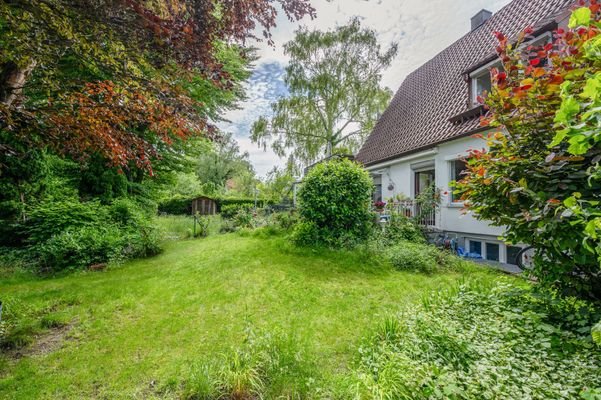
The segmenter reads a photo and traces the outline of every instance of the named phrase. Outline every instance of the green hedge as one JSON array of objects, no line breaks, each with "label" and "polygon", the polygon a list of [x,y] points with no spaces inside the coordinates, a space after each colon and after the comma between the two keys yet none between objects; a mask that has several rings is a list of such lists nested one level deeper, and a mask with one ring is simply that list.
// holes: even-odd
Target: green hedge
[{"label": "green hedge", "polygon": [[158,209],[159,213],[163,213],[173,215],[191,215],[191,205],[192,199],[187,198],[178,196],[164,201],[159,204]]},{"label": "green hedge", "polygon": [[[172,215],[189,215],[191,212],[191,205],[192,201],[201,196],[197,196],[190,198],[178,196],[164,201],[159,204],[159,212]],[[255,203],[255,198],[215,198],[217,206],[217,211],[220,212],[223,206],[246,206],[246,205],[254,207]],[[272,201],[264,199],[257,199],[257,207],[263,208],[269,205],[273,205]]]}]

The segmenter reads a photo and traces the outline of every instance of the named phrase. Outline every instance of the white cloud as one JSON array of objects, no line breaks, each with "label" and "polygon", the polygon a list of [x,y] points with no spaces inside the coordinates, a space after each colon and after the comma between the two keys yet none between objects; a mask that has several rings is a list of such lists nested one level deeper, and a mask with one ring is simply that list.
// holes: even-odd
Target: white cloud
[{"label": "white cloud", "polygon": [[[398,88],[407,75],[468,32],[470,28],[470,18],[483,8],[495,12],[510,2],[508,0],[333,0],[313,0],[312,2],[317,11],[317,18],[312,21],[306,18],[300,23],[311,28],[326,30],[345,23],[354,16],[359,16],[364,26],[375,30],[378,34],[380,42],[384,48],[393,42],[399,43],[399,53],[391,68],[383,75],[383,84],[394,90]],[[283,69],[287,62],[283,49],[283,45],[294,38],[294,32],[300,24],[290,22],[281,14],[278,18],[278,26],[273,33],[275,48],[270,47],[263,43],[256,44],[259,49],[256,73],[247,84],[249,99],[241,105],[242,109],[230,112],[226,117],[232,123],[220,124],[221,128],[234,132],[239,141],[241,148],[248,151],[259,175],[264,175],[275,165],[281,165],[285,163],[271,152],[266,153],[250,142],[249,133],[251,123],[260,116],[270,113],[270,103],[286,93],[283,84]]]}]

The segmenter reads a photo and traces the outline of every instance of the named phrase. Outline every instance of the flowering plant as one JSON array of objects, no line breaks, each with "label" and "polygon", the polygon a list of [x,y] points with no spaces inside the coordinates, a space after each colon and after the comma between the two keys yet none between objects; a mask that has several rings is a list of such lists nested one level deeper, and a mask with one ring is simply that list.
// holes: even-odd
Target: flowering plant
[{"label": "flowering plant", "polygon": [[386,203],[382,201],[378,201],[374,203],[374,207],[377,209],[384,209],[384,208],[386,205]]}]

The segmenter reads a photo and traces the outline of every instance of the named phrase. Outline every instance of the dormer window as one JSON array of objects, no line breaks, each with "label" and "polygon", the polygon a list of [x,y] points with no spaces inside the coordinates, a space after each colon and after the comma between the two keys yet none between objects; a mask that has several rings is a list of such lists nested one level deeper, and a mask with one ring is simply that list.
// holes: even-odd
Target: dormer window
[{"label": "dormer window", "polygon": [[500,61],[496,60],[470,73],[470,103],[473,108],[480,104],[478,98],[484,98],[491,92],[492,86],[492,80],[490,70],[493,68],[502,68]]},{"label": "dormer window", "polygon": [[489,70],[486,70],[477,75],[472,77],[472,86],[473,94],[472,103],[474,106],[479,104],[479,98],[483,98],[489,93],[490,93],[492,88],[491,75]]},{"label": "dormer window", "polygon": [[[480,103],[479,98],[484,98],[492,91],[492,80],[490,72],[492,68],[496,68],[500,70],[503,68],[501,63],[499,60],[495,60],[483,66],[474,71],[469,74],[470,82],[470,106],[474,108],[481,104]],[[546,32],[529,41],[522,44],[521,50],[526,53],[529,48],[531,53],[527,55],[531,58],[540,58],[537,52],[541,50],[546,45],[552,42],[553,38],[551,32]],[[541,67],[545,67],[548,63],[548,59],[542,59],[539,65]]]},{"label": "dormer window", "polygon": [[546,45],[553,42],[553,37],[551,32],[547,32],[543,34],[536,37],[530,41],[523,44],[521,48],[523,52],[528,53],[529,59],[533,59],[537,58],[541,59],[541,63],[537,66],[542,67],[546,67],[549,63],[549,59],[539,56],[538,52],[544,49]]}]

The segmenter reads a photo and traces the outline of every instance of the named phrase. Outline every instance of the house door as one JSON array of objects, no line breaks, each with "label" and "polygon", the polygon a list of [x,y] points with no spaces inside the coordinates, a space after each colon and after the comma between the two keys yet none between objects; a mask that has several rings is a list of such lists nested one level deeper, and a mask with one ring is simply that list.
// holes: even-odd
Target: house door
[{"label": "house door", "polygon": [[435,183],[435,170],[427,170],[423,171],[415,171],[415,195],[416,197],[420,194],[427,190],[429,187]]},{"label": "house door", "polygon": [[[435,184],[435,170],[431,170],[415,171],[415,198],[428,190],[431,186]],[[416,203],[414,206],[414,217],[418,217],[418,223],[425,226],[435,226],[435,210],[434,210]]]}]

